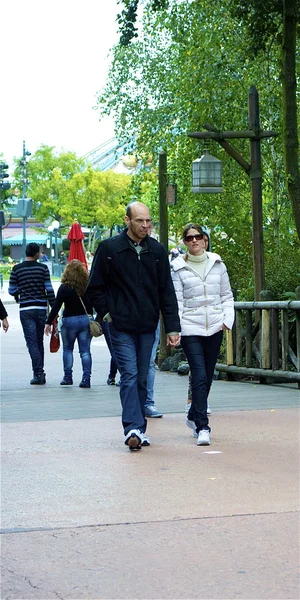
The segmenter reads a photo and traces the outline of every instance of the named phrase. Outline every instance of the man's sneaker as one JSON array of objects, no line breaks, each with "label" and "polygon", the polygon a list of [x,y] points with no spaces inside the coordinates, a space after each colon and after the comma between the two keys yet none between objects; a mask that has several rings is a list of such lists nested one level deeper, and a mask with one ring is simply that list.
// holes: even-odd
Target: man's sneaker
[{"label": "man's sneaker", "polygon": [[125,445],[126,445],[132,450],[137,450],[141,448],[142,436],[144,435],[137,429],[131,429],[125,437]]},{"label": "man's sneaker", "polygon": [[198,436],[197,445],[210,445],[210,434],[209,430],[203,429],[199,431]]},{"label": "man's sneaker", "polygon": [[116,385],[115,378],[112,378],[108,377],[107,381],[107,385],[112,386]]},{"label": "man's sneaker", "polygon": [[145,434],[141,432],[142,439],[141,444],[141,446],[150,446],[150,440]]},{"label": "man's sneaker", "polygon": [[196,423],[195,425],[194,421],[190,420],[187,418],[186,419],[186,423],[187,427],[188,427],[193,430],[193,437],[197,438],[198,436],[197,432],[196,431]]},{"label": "man's sneaker", "polygon": [[207,405],[207,413],[209,416],[212,412],[211,409],[209,405]]},{"label": "man's sneaker", "polygon": [[43,373],[37,376],[36,374],[30,382],[31,385],[42,385],[46,384],[46,378],[45,373]]},{"label": "man's sneaker", "polygon": [[151,418],[159,418],[163,417],[163,413],[159,412],[155,406],[153,405],[146,405],[145,408],[145,416]]}]

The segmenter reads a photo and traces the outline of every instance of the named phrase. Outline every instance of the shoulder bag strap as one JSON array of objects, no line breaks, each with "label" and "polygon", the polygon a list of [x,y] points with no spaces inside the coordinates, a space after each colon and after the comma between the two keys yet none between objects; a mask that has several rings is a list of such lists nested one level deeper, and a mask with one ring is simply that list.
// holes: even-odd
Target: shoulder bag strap
[{"label": "shoulder bag strap", "polygon": [[78,295],[79,298],[81,302],[85,312],[88,317],[89,317],[89,316],[86,309],[85,304],[83,302],[82,298]]}]

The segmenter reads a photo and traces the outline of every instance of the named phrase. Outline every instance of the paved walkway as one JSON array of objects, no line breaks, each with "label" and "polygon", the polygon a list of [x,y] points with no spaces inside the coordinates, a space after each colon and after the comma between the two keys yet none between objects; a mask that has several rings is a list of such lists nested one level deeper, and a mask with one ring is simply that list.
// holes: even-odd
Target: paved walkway
[{"label": "paved walkway", "polygon": [[75,386],[61,389],[61,353],[50,355],[46,341],[47,386],[33,389],[29,384],[29,359],[21,333],[16,305],[8,305],[10,329],[6,335],[0,332],[2,363],[1,399],[2,419],[2,563],[3,577],[1,598],[7,600],[32,599],[190,599],[298,599],[299,519],[299,391],[296,385],[265,386],[249,383],[214,382],[211,395],[212,446],[199,448],[184,423],[187,377],[158,372],[156,379],[156,403],[165,413],[163,419],[148,420],[152,446],[131,454],[124,445],[120,426],[118,389],[106,385],[109,356],[103,340],[93,340],[93,387],[89,390],[79,390],[80,372],[79,357],[75,356]]}]

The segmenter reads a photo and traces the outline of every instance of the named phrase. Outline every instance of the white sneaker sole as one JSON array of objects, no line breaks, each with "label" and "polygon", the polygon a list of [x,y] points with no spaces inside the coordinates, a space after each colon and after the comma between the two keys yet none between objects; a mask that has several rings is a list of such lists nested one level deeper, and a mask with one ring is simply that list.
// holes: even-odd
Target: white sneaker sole
[{"label": "white sneaker sole", "polygon": [[129,432],[128,437],[127,436],[124,443],[130,448],[130,449],[140,447],[142,441],[137,432],[133,430],[134,431]]}]

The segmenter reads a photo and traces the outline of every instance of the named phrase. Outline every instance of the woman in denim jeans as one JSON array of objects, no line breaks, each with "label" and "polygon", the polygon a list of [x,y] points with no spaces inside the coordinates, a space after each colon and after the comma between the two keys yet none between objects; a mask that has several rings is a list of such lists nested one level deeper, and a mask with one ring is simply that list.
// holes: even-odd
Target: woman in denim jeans
[{"label": "woman in denim jeans", "polygon": [[45,329],[45,333],[49,335],[53,321],[58,314],[63,303],[64,306],[61,331],[63,346],[63,358],[64,376],[59,385],[73,385],[73,379],[72,375],[73,367],[73,353],[75,341],[77,340],[82,364],[83,375],[79,387],[84,388],[90,388],[92,361],[90,349],[91,339],[89,323],[89,318],[85,311],[84,305],[88,314],[92,314],[92,308],[85,293],[88,280],[88,273],[84,265],[79,260],[75,259],[67,263],[61,280],[62,282],[58,290],[56,299],[46,322]]}]

